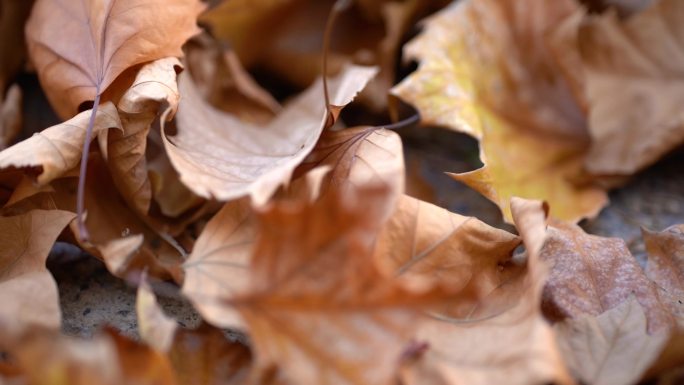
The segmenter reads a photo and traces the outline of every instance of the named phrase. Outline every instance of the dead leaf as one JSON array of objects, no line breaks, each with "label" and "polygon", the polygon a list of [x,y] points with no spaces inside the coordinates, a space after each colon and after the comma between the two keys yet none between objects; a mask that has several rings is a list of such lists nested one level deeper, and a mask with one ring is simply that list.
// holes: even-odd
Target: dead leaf
[{"label": "dead leaf", "polygon": [[520,242],[519,238],[505,231],[493,228],[473,217],[465,217],[428,203],[404,195],[399,201],[395,211],[380,233],[375,250],[374,258],[384,270],[396,275],[400,280],[419,285],[425,280],[431,284],[438,283],[445,286],[455,286],[458,290],[475,280],[484,288],[490,281],[493,287],[506,280],[501,277],[502,270],[500,265],[510,260],[513,252]]},{"label": "dead leaf", "polygon": [[342,196],[335,190],[313,203],[286,202],[268,207],[260,216],[260,226],[252,260],[249,292],[233,298],[228,302],[238,311],[245,322],[255,350],[255,367],[260,371],[279,366],[289,381],[299,383],[353,384],[386,384],[391,380],[404,346],[410,337],[416,314],[435,300],[433,293],[411,293],[393,281],[383,277],[371,261],[373,241],[381,223],[378,216],[387,193],[383,188],[352,190]]},{"label": "dead leaf", "polygon": [[406,57],[421,61],[419,69],[393,89],[394,93],[418,108],[425,123],[444,126],[470,135],[481,140],[480,156],[485,166],[478,170],[455,177],[477,190],[498,205],[509,222],[512,218],[508,207],[511,196],[548,200],[553,218],[573,221],[594,216],[607,202],[606,194],[598,187],[572,183],[580,176],[589,139],[584,115],[545,41],[545,37],[553,28],[576,12],[578,6],[571,0],[549,2],[542,0],[517,1],[469,0],[455,3],[426,22],[426,30],[405,48]]},{"label": "dead leaf", "polygon": [[182,67],[178,59],[172,57],[158,60],[143,66],[139,71],[133,83],[118,103],[118,109],[122,124],[122,131],[112,131],[107,137],[107,162],[114,181],[117,187],[130,206],[142,214],[147,214],[151,203],[152,193],[146,158],[147,137],[152,124],[161,114],[160,119],[169,120],[174,116],[180,97],[178,92],[176,79],[177,73]]},{"label": "dead leaf", "polygon": [[58,384],[81,385],[116,385],[125,384],[148,385],[174,385],[178,384],[174,377],[173,370],[167,358],[145,346],[121,336],[110,330],[89,340],[80,340],[62,335],[52,331],[34,329],[21,336],[9,339],[1,336],[2,346],[12,359],[13,375],[9,378],[33,385],[53,385]]},{"label": "dead leaf", "polygon": [[[258,126],[242,122],[233,116],[215,109],[203,102],[189,77],[181,73],[180,80],[180,90],[183,95],[177,116],[178,135],[172,137],[162,134],[167,152],[172,163],[180,174],[181,181],[199,196],[221,200],[229,200],[249,195],[256,205],[263,205],[280,185],[288,183],[295,168],[315,145],[326,123],[328,116],[323,102],[321,84],[317,83],[283,109],[281,113],[265,126]],[[377,71],[371,67],[350,67],[331,84],[331,104],[345,106]]]},{"label": "dead leaf", "polygon": [[405,362],[401,373],[402,379],[407,385],[428,384],[492,384],[496,383],[517,384],[543,384],[547,383],[568,384],[572,383],[563,363],[550,326],[540,312],[541,296],[547,269],[538,255],[545,238],[545,208],[541,202],[516,199],[512,201],[512,210],[516,225],[522,236],[527,250],[527,271],[521,276],[522,284],[511,286],[520,300],[503,312],[484,319],[459,321],[431,316],[421,322],[415,341],[427,344],[427,350],[421,355]]},{"label": "dead leaf", "polygon": [[575,376],[584,383],[598,385],[626,384],[636,384],[657,358],[668,338],[667,331],[649,335],[647,331],[647,320],[642,307],[633,295],[623,302],[599,315],[584,315],[553,325],[566,363]]},{"label": "dead leaf", "polygon": [[22,112],[21,108],[22,102],[22,92],[18,85],[12,85],[7,92],[5,97],[2,96],[2,92],[0,87],[0,151],[10,146],[16,136],[20,133],[22,126]]},{"label": "dead leaf", "polygon": [[403,152],[401,138],[393,131],[376,127],[355,127],[336,131],[328,130],[324,131],[310,154],[306,156],[295,172],[295,177],[314,168],[324,166],[330,166],[331,170],[322,181],[321,190],[323,194],[332,188],[339,189],[342,193],[348,188],[375,184],[385,186],[391,194],[386,205],[388,211],[382,214],[382,218],[388,218],[404,191],[405,177]]},{"label": "dead leaf", "polygon": [[41,210],[34,210],[23,215],[8,217],[0,217],[0,300],[3,305],[0,309],[0,322],[6,333],[17,333],[31,324],[53,329],[59,329],[61,322],[61,313],[56,283],[47,269],[45,264],[50,248],[67,224],[74,219],[75,215],[69,212],[56,210],[47,211]]},{"label": "dead leaf", "polygon": [[251,285],[249,267],[256,237],[255,218],[250,202],[246,198],[227,203],[209,222],[197,240],[191,254],[183,265],[185,276],[182,293],[189,298],[205,320],[215,326],[226,328],[244,328],[244,324],[235,310],[226,304],[226,300],[246,291]]},{"label": "dead leaf", "polygon": [[33,0],[20,1],[14,0],[2,0],[0,3],[0,36],[11,37],[0,40],[0,94],[4,94],[6,88],[24,63],[26,55],[24,31],[24,25],[31,11]]},{"label": "dead leaf", "polygon": [[[15,145],[0,152],[0,169],[16,168],[23,169],[25,173],[33,177],[39,185],[45,185],[75,168],[80,162],[86,134],[86,129],[92,112],[88,110],[81,113],[64,123],[50,127]],[[121,128],[121,123],[115,107],[110,103],[105,103],[98,109],[93,128],[93,136],[103,133],[112,128]]]},{"label": "dead leaf", "polygon": [[684,15],[684,4],[676,0],[664,0],[655,3],[647,9],[625,20],[620,20],[614,12],[585,19],[580,28],[578,34],[579,49],[582,56],[586,91],[590,105],[589,128],[592,138],[591,148],[585,161],[585,167],[594,174],[617,174],[630,175],[650,165],[679,145],[684,142],[684,115],[680,108],[684,95],[680,87],[683,77],[681,69],[676,63],[684,59],[684,30],[680,21]]},{"label": "dead leaf", "polygon": [[182,57],[181,45],[199,30],[196,25],[196,18],[205,6],[198,0],[149,1],[145,0],[122,0],[71,2],[56,0],[38,0],[33,8],[31,16],[26,26],[26,33],[29,53],[39,75],[41,83],[53,107],[62,118],[67,119],[74,115],[83,102],[94,100],[97,95],[101,95],[125,70],[136,65],[167,57]]},{"label": "dead leaf", "polygon": [[648,322],[648,331],[652,332],[671,328],[673,320],[668,311],[659,300],[655,285],[646,276],[634,257],[632,256],[623,240],[614,238],[605,238],[586,234],[577,225],[565,225],[557,223],[554,228],[549,229],[548,236],[542,252],[542,258],[548,262],[551,269],[544,291],[544,308],[546,315],[556,320],[568,317],[572,318],[584,315],[598,316],[626,301],[633,295],[645,311]]},{"label": "dead leaf", "polygon": [[684,329],[684,225],[675,225],[661,232],[654,232],[642,228],[642,232],[648,257],[646,268],[646,274],[656,285],[659,297],[670,310],[674,316],[680,329]]},{"label": "dead leaf", "polygon": [[147,344],[159,352],[168,352],[171,347],[173,340],[179,326],[177,322],[164,314],[163,310],[159,306],[155,295],[148,281],[146,273],[143,273],[140,284],[138,287],[136,299],[136,311],[139,331],[141,339]]}]

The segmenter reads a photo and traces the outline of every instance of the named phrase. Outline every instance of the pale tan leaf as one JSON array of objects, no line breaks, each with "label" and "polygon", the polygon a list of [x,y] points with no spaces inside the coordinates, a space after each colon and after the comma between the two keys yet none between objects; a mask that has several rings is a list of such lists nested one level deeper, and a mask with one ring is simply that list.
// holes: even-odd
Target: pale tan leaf
[{"label": "pale tan leaf", "polygon": [[654,232],[642,228],[642,232],[648,257],[646,268],[646,275],[656,284],[659,296],[675,317],[680,329],[684,328],[684,225],[675,225],[661,232]]},{"label": "pale tan leaf", "polygon": [[[81,113],[66,122],[48,128],[39,133],[0,152],[0,168],[5,169],[12,167],[22,169],[28,174],[34,177],[38,185],[44,185],[61,176],[74,168],[79,164],[85,139],[87,126],[92,111],[88,110]],[[98,110],[93,129],[94,136],[113,128],[121,128],[121,123],[115,106],[110,103],[104,103]]]},{"label": "pale tan leaf", "polygon": [[684,74],[681,63],[684,63],[684,28],[681,21],[684,16],[684,3],[677,0],[655,1],[652,6],[628,19],[621,20],[612,12],[587,19],[580,28],[578,39],[590,108],[589,127],[592,138],[591,149],[584,164],[590,172],[597,174],[631,174],[653,163],[674,148],[684,142],[684,115],[681,106],[684,96],[682,89]]},{"label": "pale tan leaf", "polygon": [[427,351],[405,364],[401,372],[402,378],[407,385],[425,384],[429,385],[492,384],[544,384],[548,383],[567,384],[572,383],[562,360],[550,326],[544,318],[540,310],[541,294],[548,269],[539,258],[539,252],[545,236],[545,208],[541,202],[514,199],[512,210],[514,218],[528,251],[527,270],[520,278],[520,284],[501,288],[505,290],[512,290],[518,300],[505,311],[483,319],[459,321],[437,317],[429,318],[421,322],[417,338],[418,343],[426,343]]},{"label": "pale tan leaf", "polygon": [[38,73],[42,85],[54,109],[65,119],[74,115],[81,103],[92,100],[107,89],[122,72],[135,65],[171,56],[182,57],[181,46],[188,38],[197,33],[196,18],[205,6],[198,0],[114,0],[100,1],[92,0],[82,1],[38,0],[34,6],[26,30],[29,53]]},{"label": "pale tan leaf", "polygon": [[0,308],[0,322],[7,333],[17,332],[32,324],[54,329],[59,329],[61,321],[61,314],[56,283],[44,264],[52,245],[62,231],[75,216],[73,213],[56,210],[47,211],[41,210],[33,210],[23,215],[0,218],[0,300],[2,304]]},{"label": "pale tan leaf", "polygon": [[668,332],[653,334],[647,333],[647,320],[643,309],[635,297],[631,296],[621,304],[597,316],[585,315],[553,325],[565,360],[573,374],[584,383],[596,385],[633,384],[639,381],[650,366],[658,357],[668,338]]},{"label": "pale tan leaf", "polygon": [[144,273],[137,291],[136,304],[136,309],[139,333],[143,341],[156,350],[160,352],[168,352],[172,346],[173,340],[178,328],[178,323],[171,318],[165,315],[158,303],[155,295],[147,279],[147,275]]},{"label": "pale tan leaf", "polygon": [[183,266],[185,274],[182,290],[183,294],[188,297],[206,321],[216,326],[223,327],[244,328],[243,322],[236,313],[225,301],[245,292],[250,286],[251,279],[249,268],[256,236],[255,219],[249,200],[245,198],[228,203],[211,219],[196,242],[191,254]]},{"label": "pale tan leaf", "polygon": [[[249,195],[258,206],[264,204],[280,185],[288,183],[295,168],[315,145],[328,119],[322,95],[321,81],[318,82],[284,108],[281,113],[265,126],[258,126],[239,121],[236,117],[213,108],[200,98],[188,75],[181,74],[179,85],[183,97],[176,117],[179,134],[172,137],[163,134],[164,144],[173,165],[179,171],[181,180],[194,192],[202,197],[229,200]],[[331,103],[340,106],[348,104],[376,72],[374,68],[351,66],[331,82]]]}]

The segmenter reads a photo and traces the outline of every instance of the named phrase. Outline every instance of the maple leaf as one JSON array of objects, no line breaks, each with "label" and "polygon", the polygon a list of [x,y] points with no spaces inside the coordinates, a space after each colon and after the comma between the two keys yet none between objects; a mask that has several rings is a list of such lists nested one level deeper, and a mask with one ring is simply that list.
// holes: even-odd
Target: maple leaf
[{"label": "maple leaf", "polygon": [[480,156],[485,166],[479,170],[454,176],[498,204],[508,222],[512,219],[509,207],[510,197],[515,196],[549,201],[552,216],[560,219],[574,221],[595,215],[607,202],[606,194],[596,186],[575,184],[571,181],[580,177],[589,138],[583,113],[544,39],[553,28],[576,12],[577,5],[571,0],[548,2],[542,0],[504,1],[485,0],[481,1],[462,1],[452,5],[427,21],[425,31],[405,48],[406,56],[420,61],[420,69],[393,89],[394,93],[418,107],[425,123],[443,126],[468,134],[481,140]]},{"label": "maple leaf", "polygon": [[181,45],[191,36],[199,32],[195,23],[196,17],[205,8],[200,1],[175,0],[171,1],[119,0],[73,2],[57,0],[37,0],[26,26],[27,42],[30,56],[37,70],[42,85],[53,107],[63,119],[73,116],[82,102],[94,100],[107,89],[121,73],[135,65],[171,56],[182,57]]},{"label": "maple leaf", "polygon": [[539,255],[546,236],[545,226],[546,209],[542,203],[514,198],[511,203],[516,226],[522,237],[527,251],[527,270],[519,277],[521,285],[512,285],[506,290],[513,290],[519,300],[500,313],[481,319],[463,321],[431,315],[421,322],[415,339],[428,345],[427,351],[404,364],[401,373],[402,379],[407,385],[420,384],[486,384],[497,383],[520,384],[541,384],[550,382],[562,384],[572,383],[563,363],[550,326],[541,313],[540,304],[547,268]]},{"label": "maple leaf", "polygon": [[680,329],[684,326],[684,311],[681,306],[684,300],[684,260],[682,250],[684,250],[684,225],[675,225],[661,232],[654,232],[642,228],[642,233],[648,257],[646,268],[646,274],[656,285],[659,297],[670,309]]},{"label": "maple leaf", "polygon": [[231,298],[228,303],[235,307],[244,321],[254,346],[257,371],[279,366],[288,380],[300,383],[344,384],[388,383],[396,367],[397,361],[414,327],[412,321],[420,310],[435,300],[433,292],[412,293],[391,280],[383,277],[372,262],[371,255],[374,236],[381,224],[379,214],[387,192],[383,189],[350,190],[343,196],[335,190],[312,203],[288,202],[273,205],[260,214],[259,231],[251,263],[251,279],[248,291]]},{"label": "maple leaf", "polygon": [[23,33],[24,25],[30,13],[34,1],[12,1],[4,0],[0,2],[0,36],[12,36],[13,38],[0,39],[0,96],[4,93],[8,84],[11,79],[21,68],[24,63],[26,54],[24,34]]},{"label": "maple leaf", "polygon": [[571,370],[583,383],[600,385],[619,384],[633,384],[637,382],[659,355],[669,335],[665,332],[649,335],[647,331],[647,321],[644,310],[635,297],[631,296],[626,300],[599,315],[584,315],[555,325],[554,329],[565,360]]},{"label": "maple leaf", "polygon": [[[39,185],[45,185],[55,179],[63,176],[77,166],[82,156],[82,150],[86,137],[86,128],[90,120],[91,110],[81,113],[66,122],[48,128],[0,152],[0,168],[4,169],[15,168],[23,169],[28,175],[32,176]],[[115,107],[110,103],[104,103],[98,110],[93,127],[93,134],[98,135],[105,133],[111,128],[121,128],[121,123]]]},{"label": "maple leaf", "polygon": [[55,210],[48,211],[40,210],[33,210],[23,215],[8,217],[0,217],[0,299],[4,305],[0,308],[0,323],[7,332],[16,333],[31,324],[56,329],[60,328],[61,314],[56,283],[46,268],[45,264],[50,248],[62,231],[75,216],[70,212]]},{"label": "maple leaf", "polygon": [[684,95],[680,87],[682,76],[680,68],[673,64],[673,58],[683,56],[681,45],[684,41],[684,30],[679,21],[684,14],[684,4],[675,0],[657,1],[645,10],[625,20],[620,20],[615,13],[609,12],[604,15],[587,18],[580,24],[577,38],[589,107],[589,128],[592,138],[591,148],[585,161],[585,167],[594,174],[632,174],[655,162],[684,141],[684,117],[679,107]]},{"label": "maple leaf", "polygon": [[[181,74],[179,88],[184,97],[181,101],[176,118],[178,134],[170,138],[163,132],[165,148],[173,165],[179,172],[181,181],[199,196],[221,200],[228,200],[250,195],[256,205],[263,205],[279,186],[288,182],[294,169],[314,146],[328,119],[327,109],[322,100],[320,82],[314,85],[284,108],[280,114],[265,126],[252,125],[239,120],[210,106],[200,98],[190,78]],[[351,66],[337,78],[332,86],[331,103],[335,105],[346,105],[376,72],[373,68]]]}]

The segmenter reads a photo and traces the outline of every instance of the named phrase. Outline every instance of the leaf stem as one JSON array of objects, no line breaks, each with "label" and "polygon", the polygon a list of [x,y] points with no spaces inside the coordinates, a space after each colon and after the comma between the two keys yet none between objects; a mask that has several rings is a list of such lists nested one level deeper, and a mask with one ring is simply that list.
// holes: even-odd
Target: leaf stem
[{"label": "leaf stem", "polygon": [[77,217],[78,231],[82,242],[89,242],[89,233],[85,225],[85,209],[84,205],[85,195],[85,188],[87,169],[90,147],[92,139],[92,133],[100,100],[100,96],[99,87],[97,87],[97,94],[95,98],[89,122],[87,126],[80,166],[79,178],[77,194]]}]

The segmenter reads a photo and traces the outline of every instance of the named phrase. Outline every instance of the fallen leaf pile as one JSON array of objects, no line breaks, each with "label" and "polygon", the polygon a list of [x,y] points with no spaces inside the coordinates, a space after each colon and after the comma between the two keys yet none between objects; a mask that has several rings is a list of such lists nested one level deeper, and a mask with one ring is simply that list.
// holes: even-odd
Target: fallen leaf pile
[{"label": "fallen leaf pile", "polygon": [[[636,259],[624,240],[587,234],[577,223],[596,216],[609,203],[607,194],[684,143],[684,3],[678,0],[629,1],[529,0],[358,0],[354,1],[264,0],[0,0],[0,384],[405,384],[592,384],[681,383],[684,362],[684,225],[642,231],[647,259]],[[46,263],[55,242],[70,243],[102,261],[111,274],[137,287],[137,341],[110,327],[88,340],[63,333],[58,287]],[[474,137],[480,145],[481,169],[449,174],[495,203],[512,230],[502,230],[410,195],[417,181],[405,164],[400,130],[422,130],[415,125],[440,126]],[[158,287],[173,287],[199,314],[203,325],[190,329],[165,313],[157,301]],[[52,110],[35,108],[28,98],[46,98]],[[36,128],[35,121],[55,121],[53,126]],[[22,78],[38,78],[32,89]]]}]

